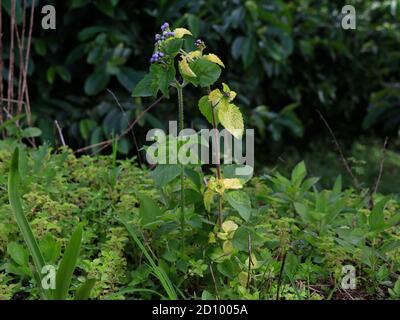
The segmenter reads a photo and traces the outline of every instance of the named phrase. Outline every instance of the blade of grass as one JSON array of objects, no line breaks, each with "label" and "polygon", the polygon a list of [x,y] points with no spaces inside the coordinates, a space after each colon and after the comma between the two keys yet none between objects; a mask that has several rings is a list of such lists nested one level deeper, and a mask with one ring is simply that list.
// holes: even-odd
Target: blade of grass
[{"label": "blade of grass", "polygon": [[78,289],[75,295],[74,300],[88,300],[90,297],[91,292],[96,282],[96,280],[94,279],[87,279]]},{"label": "blade of grass", "polygon": [[138,246],[149,263],[155,276],[158,278],[167,294],[170,300],[178,300],[177,294],[173,285],[171,281],[168,276],[163,269],[158,266],[148,251],[140,240],[136,235],[135,232],[128,222],[122,219],[118,219],[125,227],[132,238],[136,244]]},{"label": "blade of grass", "polygon": [[75,269],[78,258],[81,245],[83,229],[79,224],[75,231],[71,237],[70,241],[65,250],[64,254],[57,272],[56,279],[56,288],[54,294],[54,299],[59,300],[66,300],[73,273]]},{"label": "blade of grass", "polygon": [[[35,238],[32,230],[23,211],[23,209],[18,190],[19,188],[19,148],[17,147],[14,151],[12,158],[10,170],[8,183],[8,187],[9,201],[11,206],[18,225],[31,256],[36,270],[37,277],[36,278],[37,285],[41,288],[41,279],[42,281],[41,272],[45,265],[45,261]],[[44,298],[49,299],[50,297],[50,293],[43,291]]]}]

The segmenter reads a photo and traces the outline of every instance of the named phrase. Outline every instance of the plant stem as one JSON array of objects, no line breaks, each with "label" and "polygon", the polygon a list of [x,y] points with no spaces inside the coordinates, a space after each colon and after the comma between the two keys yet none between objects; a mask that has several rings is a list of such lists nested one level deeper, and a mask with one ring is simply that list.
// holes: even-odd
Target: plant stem
[{"label": "plant stem", "polygon": [[[184,246],[184,232],[185,226],[184,205],[184,167],[182,163],[181,165],[181,169],[180,178],[181,182],[180,195],[180,207],[181,213],[180,220],[181,224],[182,240],[182,249]],[[179,83],[177,83],[178,100],[179,114],[179,132],[183,130],[184,128],[184,115],[183,94],[183,86]]]},{"label": "plant stem", "polygon": [[[220,182],[221,178],[221,172],[220,155],[219,136],[217,130],[216,118],[215,111],[215,106],[212,106],[212,111],[213,129],[215,143],[216,153],[216,161],[217,179],[218,183]],[[222,211],[222,200],[220,195],[218,198],[218,223],[221,228],[223,222]]]}]

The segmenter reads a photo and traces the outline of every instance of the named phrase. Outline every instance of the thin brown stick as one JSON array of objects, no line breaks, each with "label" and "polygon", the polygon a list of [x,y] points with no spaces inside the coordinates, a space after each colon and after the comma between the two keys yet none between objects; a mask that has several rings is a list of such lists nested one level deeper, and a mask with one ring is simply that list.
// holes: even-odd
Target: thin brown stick
[{"label": "thin brown stick", "polygon": [[54,121],[56,127],[59,134],[60,139],[62,144],[62,146],[66,146],[66,145],[62,131],[62,129],[59,124],[57,120]]},{"label": "thin brown stick", "polygon": [[[106,88],[107,92],[108,92],[111,94],[117,105],[121,111],[125,120],[129,127],[129,120],[127,115],[119,101],[115,94],[110,90],[111,89]],[[142,162],[138,145],[137,141],[136,136],[133,129],[131,131],[133,140],[134,142],[138,157],[139,163],[141,166],[142,164]]]},{"label": "thin brown stick", "polygon": [[345,168],[352,179],[353,182],[356,188],[356,189],[360,190],[361,188],[359,183],[358,180],[354,174],[345,157],[341,147],[334,133],[329,124],[322,114],[319,110],[316,110],[322,120],[327,128],[330,134],[333,139],[341,158],[341,160]]},{"label": "thin brown stick", "polygon": [[369,201],[368,206],[371,211],[374,207],[375,203],[374,202],[374,196],[378,191],[379,186],[383,173],[385,157],[386,157],[387,146],[389,141],[389,137],[386,137],[383,145],[381,159],[379,167],[379,172],[377,177],[375,181],[374,187],[370,189],[369,196]]},{"label": "thin brown stick", "polygon": [[3,48],[2,39],[3,35],[2,28],[2,0],[0,0],[0,124],[4,123],[3,122],[3,107],[1,103],[2,100],[3,102]]},{"label": "thin brown stick", "polygon": [[22,24],[21,35],[19,33],[18,26],[19,25],[15,24],[15,30],[17,38],[18,49],[19,53],[19,68],[18,89],[18,101],[19,101],[18,105],[17,114],[20,114],[22,110],[23,95],[22,88],[24,67],[24,60],[23,55],[25,43],[25,39],[26,19],[26,13],[27,7],[26,0],[24,0],[23,15],[23,20]]},{"label": "thin brown stick", "polygon": [[383,173],[384,163],[389,139],[390,138],[386,137],[384,143],[382,151],[382,155],[380,163],[379,173],[375,183],[374,192],[374,194],[376,194],[378,190],[379,186]]},{"label": "thin brown stick", "polygon": [[34,20],[35,4],[35,0],[32,0],[32,4],[30,18],[30,22],[29,31],[26,49],[25,62],[23,76],[22,97],[25,93],[26,99],[26,106],[25,108],[27,116],[27,121],[30,126],[32,122],[30,103],[30,102],[27,85],[27,78],[29,62],[31,43],[32,39],[32,35]]},{"label": "thin brown stick", "polygon": [[[10,99],[1,99],[1,101],[6,102],[15,103],[15,104],[19,103],[19,100],[14,99],[8,100]],[[24,102],[23,103],[24,105]]]},{"label": "thin brown stick", "polygon": [[15,98],[14,97],[13,87],[14,69],[14,36],[15,14],[15,9],[16,3],[15,1],[11,1],[11,5],[10,30],[10,40],[9,61],[8,83],[8,93],[7,97],[8,99],[7,110],[8,108],[8,113],[12,115],[13,113],[13,107],[10,101]]},{"label": "thin brown stick", "polygon": [[[164,97],[165,96],[161,96],[148,107],[137,116],[137,117],[121,135],[121,137],[127,135],[139,121],[143,116],[160,102]],[[81,153],[94,148],[99,147],[104,147],[104,148],[112,144],[114,139],[110,139],[105,141],[81,148],[75,151],[74,153]]]},{"label": "thin brown stick", "polygon": [[213,269],[211,264],[209,264],[209,266],[213,282],[215,290],[217,297],[218,301],[220,299],[218,287],[216,281],[214,274]]},{"label": "thin brown stick", "polygon": [[249,232],[248,237],[248,254],[249,258],[248,269],[248,274],[246,286],[247,290],[249,288],[251,279],[251,268],[254,264],[252,260],[252,248],[251,235]]}]

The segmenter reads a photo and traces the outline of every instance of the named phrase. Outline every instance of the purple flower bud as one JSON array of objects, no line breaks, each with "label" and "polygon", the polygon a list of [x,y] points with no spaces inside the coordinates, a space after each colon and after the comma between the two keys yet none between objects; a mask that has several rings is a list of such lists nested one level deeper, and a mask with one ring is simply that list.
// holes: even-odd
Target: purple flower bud
[{"label": "purple flower bud", "polygon": [[159,57],[164,57],[164,53],[160,52],[158,54]]},{"label": "purple flower bud", "polygon": [[164,31],[169,28],[169,24],[166,22],[161,26],[161,30]]}]

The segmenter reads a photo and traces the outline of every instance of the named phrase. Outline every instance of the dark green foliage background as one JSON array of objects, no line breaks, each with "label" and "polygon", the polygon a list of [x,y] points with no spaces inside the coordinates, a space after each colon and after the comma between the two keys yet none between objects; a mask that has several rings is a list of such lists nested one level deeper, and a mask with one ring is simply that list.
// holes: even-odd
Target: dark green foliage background
[{"label": "dark green foliage background", "polygon": [[[66,1],[40,1],[37,5],[29,83],[36,124],[44,131],[43,139],[56,144],[57,137],[53,122],[56,118],[65,129],[67,143],[74,148],[98,142],[122,132],[127,127],[127,121],[108,89],[118,98],[129,120],[134,119],[152,100],[131,99],[130,92],[148,69],[148,60],[152,53],[154,35],[164,21],[190,28],[194,33],[193,41],[199,37],[222,59],[227,67],[222,80],[231,84],[232,89],[238,92],[238,102],[246,117],[247,126],[257,130],[257,144],[267,151],[256,155],[261,163],[275,162],[279,154],[290,144],[304,150],[316,140],[328,141],[329,136],[316,111],[320,109],[343,141],[355,141],[360,135],[397,136],[400,122],[399,103],[399,47],[400,33],[399,26],[400,6],[392,7],[393,1],[349,1],[305,0],[284,1],[276,0],[236,1],[184,1],[70,0]],[[169,101],[165,101],[144,118],[136,130],[137,140],[144,141],[144,134],[149,127],[165,127],[167,119],[173,119],[176,112],[175,93]],[[186,124],[198,128],[206,125],[196,107],[199,96],[186,91]],[[57,30],[43,30],[41,26],[41,6],[52,3],[57,9]],[[346,4],[353,4],[357,11],[357,30],[343,30],[341,26],[341,8]],[[130,136],[120,142],[119,151],[124,154],[136,153],[136,146]],[[3,40],[6,66],[9,44],[7,31]],[[10,1],[3,1],[3,6],[6,11]]]}]

